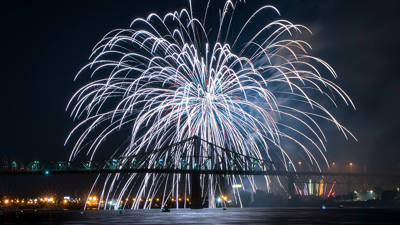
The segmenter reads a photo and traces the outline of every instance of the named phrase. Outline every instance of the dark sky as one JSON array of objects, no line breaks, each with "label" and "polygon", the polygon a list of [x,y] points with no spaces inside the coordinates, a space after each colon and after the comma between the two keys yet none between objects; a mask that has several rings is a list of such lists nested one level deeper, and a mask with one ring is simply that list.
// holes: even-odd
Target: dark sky
[{"label": "dark sky", "polygon": [[[187,1],[158,1],[152,0],[136,1],[35,1],[2,0],[0,4],[1,42],[1,70],[3,94],[1,99],[2,117],[1,154],[22,160],[39,159],[67,159],[72,146],[63,147],[63,143],[73,124],[65,109],[68,100],[82,83],[73,81],[73,77],[80,68],[88,62],[88,57],[94,44],[107,32],[115,28],[128,27],[131,20],[137,17],[143,17],[152,12],[163,13],[188,6]],[[314,35],[306,38],[313,47],[312,54],[325,60],[334,67],[339,76],[337,81],[352,98],[358,110],[345,109],[343,105],[335,112],[339,120],[356,135],[359,141],[347,141],[336,131],[328,128],[328,158],[342,162],[353,161],[359,165],[366,164],[370,168],[393,168],[400,163],[398,149],[400,124],[398,117],[400,113],[398,96],[400,80],[398,73],[399,57],[399,43],[400,1],[300,1],[261,1],[249,0],[243,10],[254,11],[259,6],[269,3],[279,8],[282,17],[296,23],[304,24],[313,30]],[[195,7],[197,1],[193,0]]]}]

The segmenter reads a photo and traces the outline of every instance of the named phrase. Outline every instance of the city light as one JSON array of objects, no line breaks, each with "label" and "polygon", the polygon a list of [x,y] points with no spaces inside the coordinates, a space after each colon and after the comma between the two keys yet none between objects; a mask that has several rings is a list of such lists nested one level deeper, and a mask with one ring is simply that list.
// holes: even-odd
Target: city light
[{"label": "city light", "polygon": [[86,204],[90,207],[97,207],[98,205],[98,200],[97,202],[98,198],[95,196],[89,196],[87,202],[86,200]]},{"label": "city light", "polygon": [[302,161],[298,161],[298,165],[301,166],[302,165]]},{"label": "city light", "polygon": [[233,183],[232,188],[242,188],[243,187],[242,184],[234,184]]},{"label": "city light", "polygon": [[55,203],[54,198],[53,197],[49,197],[47,200],[47,202],[51,204]]},{"label": "city light", "polygon": [[353,162],[349,162],[348,166],[349,165],[351,168],[353,166]]}]

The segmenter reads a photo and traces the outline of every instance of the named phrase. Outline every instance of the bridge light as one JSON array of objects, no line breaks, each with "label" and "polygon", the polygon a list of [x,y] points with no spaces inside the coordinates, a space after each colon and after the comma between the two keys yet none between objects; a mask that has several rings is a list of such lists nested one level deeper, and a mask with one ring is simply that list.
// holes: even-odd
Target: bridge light
[{"label": "bridge light", "polygon": [[298,161],[298,165],[301,166],[302,165],[302,161]]},{"label": "bridge light", "polygon": [[49,170],[45,170],[44,173],[45,175],[49,175],[50,173],[50,171]]},{"label": "bridge light", "polygon": [[349,165],[351,168],[353,166],[353,162],[349,162],[348,166]]},{"label": "bridge light", "polygon": [[220,197],[218,197],[217,200],[218,204],[219,203],[222,201]]},{"label": "bridge light", "polygon": [[337,164],[334,162],[332,162],[332,166],[335,166]]}]

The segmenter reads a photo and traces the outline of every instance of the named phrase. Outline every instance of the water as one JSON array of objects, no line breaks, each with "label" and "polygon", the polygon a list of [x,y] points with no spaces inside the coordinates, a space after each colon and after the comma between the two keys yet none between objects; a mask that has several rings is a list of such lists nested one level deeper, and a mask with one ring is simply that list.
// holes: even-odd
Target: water
[{"label": "water", "polygon": [[311,224],[338,225],[343,224],[350,225],[369,225],[374,224],[379,225],[400,224],[400,209],[349,208],[340,209],[328,207],[325,211],[317,208],[257,208],[235,209],[231,208],[227,210],[217,209],[204,209],[200,210],[180,209],[179,210],[173,209],[168,213],[164,213],[157,210],[117,211],[86,211],[83,215],[78,211],[42,212],[40,216],[30,217],[26,211],[24,215],[19,215],[17,219],[9,217],[3,224],[70,224],[107,224],[114,225],[137,224],[243,224],[258,224],[281,225],[302,225]]}]

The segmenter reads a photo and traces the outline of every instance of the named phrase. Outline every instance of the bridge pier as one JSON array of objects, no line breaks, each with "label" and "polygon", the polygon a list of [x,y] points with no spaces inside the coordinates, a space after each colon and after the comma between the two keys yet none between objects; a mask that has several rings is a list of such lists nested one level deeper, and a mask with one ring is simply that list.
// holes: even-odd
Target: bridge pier
[{"label": "bridge pier", "polygon": [[[202,199],[202,192],[201,188],[200,173],[196,172],[191,175],[191,209],[199,209],[203,208]],[[195,170],[199,170],[200,164],[200,138],[196,136],[194,138],[194,160]]]},{"label": "bridge pier", "polygon": [[191,209],[199,209],[203,208],[201,193],[200,175],[199,173],[195,173],[191,175],[191,185],[192,183],[191,190]]},{"label": "bridge pier", "polygon": [[288,195],[288,199],[292,199],[295,195],[296,194],[295,192],[295,188],[294,183],[295,185],[295,177],[293,175],[289,175],[288,177],[287,175],[287,187]]}]

